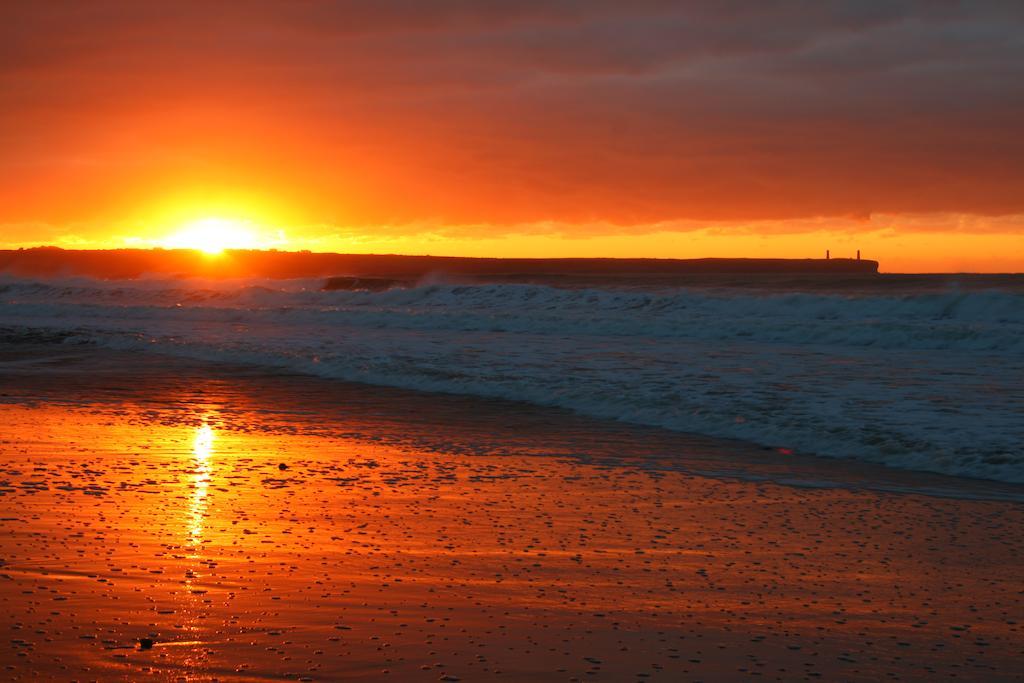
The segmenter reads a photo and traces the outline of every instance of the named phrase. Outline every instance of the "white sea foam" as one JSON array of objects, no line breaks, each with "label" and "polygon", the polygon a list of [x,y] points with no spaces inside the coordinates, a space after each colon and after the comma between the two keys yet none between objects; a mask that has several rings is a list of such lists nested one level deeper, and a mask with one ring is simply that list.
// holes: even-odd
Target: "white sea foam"
[{"label": "white sea foam", "polygon": [[83,279],[41,282],[0,280],[0,327],[74,331],[78,338],[109,346],[148,349],[215,360],[243,361],[331,377],[410,388],[508,398],[570,408],[583,413],[704,434],[739,438],[830,456],[870,460],[900,467],[1019,482],[1024,481],[1024,294],[987,291],[845,296],[814,293],[687,290],[565,289],[532,285],[436,285],[382,292],[320,291],[315,281],[214,282],[171,280],[101,282]]}]

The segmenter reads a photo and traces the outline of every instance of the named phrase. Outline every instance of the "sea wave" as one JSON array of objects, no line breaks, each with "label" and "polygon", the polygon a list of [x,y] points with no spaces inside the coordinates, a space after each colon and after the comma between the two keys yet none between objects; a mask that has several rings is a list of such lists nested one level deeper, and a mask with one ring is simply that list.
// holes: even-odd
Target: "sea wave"
[{"label": "sea wave", "polygon": [[466,285],[438,284],[376,292],[320,290],[318,281],[85,280],[31,281],[11,278],[0,282],[0,326],[68,332],[76,339],[119,348],[143,349],[215,360],[255,363],[334,378],[410,388],[498,397],[564,407],[588,414],[716,436],[734,437],[829,456],[869,460],[893,466],[1017,482],[1024,481],[1024,390],[1024,294],[1004,291],[945,291],[888,296],[645,288],[569,288],[504,284]]}]

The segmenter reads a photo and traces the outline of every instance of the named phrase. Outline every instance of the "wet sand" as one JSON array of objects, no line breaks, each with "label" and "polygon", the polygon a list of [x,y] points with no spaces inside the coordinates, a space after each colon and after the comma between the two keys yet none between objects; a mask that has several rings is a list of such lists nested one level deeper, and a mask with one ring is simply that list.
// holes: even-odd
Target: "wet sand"
[{"label": "wet sand", "polygon": [[10,680],[275,680],[514,681],[933,680],[1010,681],[1024,677],[1024,572],[1024,487],[910,473],[611,423],[510,403],[424,394],[56,345],[0,347],[0,630],[0,662]]}]

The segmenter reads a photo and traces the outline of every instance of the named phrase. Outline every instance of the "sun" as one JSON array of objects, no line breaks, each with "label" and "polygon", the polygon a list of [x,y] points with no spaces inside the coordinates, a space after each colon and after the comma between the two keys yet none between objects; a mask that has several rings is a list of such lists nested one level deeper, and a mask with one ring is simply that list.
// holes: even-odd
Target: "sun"
[{"label": "sun", "polygon": [[161,245],[167,248],[195,249],[211,255],[221,254],[225,249],[254,249],[259,247],[259,240],[255,228],[251,222],[246,220],[212,217],[208,217],[189,222],[182,226],[180,230],[166,238]]}]

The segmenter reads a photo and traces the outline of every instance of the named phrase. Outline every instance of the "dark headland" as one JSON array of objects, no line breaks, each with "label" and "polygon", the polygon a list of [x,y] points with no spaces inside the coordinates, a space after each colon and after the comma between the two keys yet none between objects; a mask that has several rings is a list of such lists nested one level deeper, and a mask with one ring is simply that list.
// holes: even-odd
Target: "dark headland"
[{"label": "dark headland", "polygon": [[872,276],[878,274],[878,261],[845,258],[815,259],[708,258],[698,259],[600,258],[484,258],[232,250],[213,256],[192,250],[174,249],[67,250],[45,247],[29,249],[0,251],[0,272],[23,277],[83,276],[108,279],[136,278],[147,275],[222,277],[261,277],[278,279],[319,277],[328,278],[327,286],[341,288],[388,286],[417,282],[430,277],[445,277],[468,281],[525,281],[554,278],[586,279],[590,278],[643,277],[663,278],[739,274],[828,276]]}]

